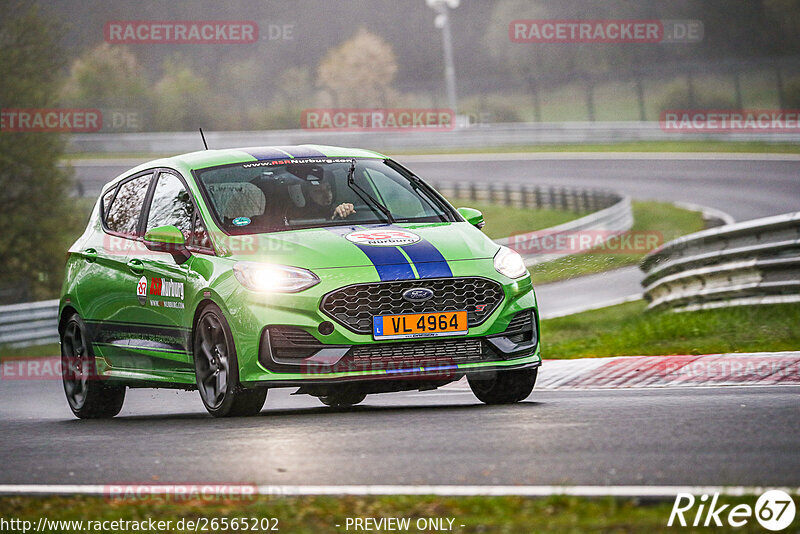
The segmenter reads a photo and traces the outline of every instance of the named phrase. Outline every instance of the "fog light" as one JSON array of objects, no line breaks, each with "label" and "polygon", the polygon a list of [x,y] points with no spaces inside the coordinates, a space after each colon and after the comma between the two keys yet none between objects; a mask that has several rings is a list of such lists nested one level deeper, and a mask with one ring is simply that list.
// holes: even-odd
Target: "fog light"
[{"label": "fog light", "polygon": [[331,334],[334,330],[334,324],[329,321],[324,321],[318,325],[318,330],[321,334],[326,336]]}]

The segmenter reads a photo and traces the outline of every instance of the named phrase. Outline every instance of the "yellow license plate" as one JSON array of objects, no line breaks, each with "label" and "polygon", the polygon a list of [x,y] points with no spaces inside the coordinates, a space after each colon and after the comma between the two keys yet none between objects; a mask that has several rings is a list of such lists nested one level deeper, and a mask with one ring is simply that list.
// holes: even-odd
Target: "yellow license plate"
[{"label": "yellow license plate", "polygon": [[468,332],[467,311],[457,311],[453,312],[443,312],[373,316],[373,339],[392,339],[442,336],[464,334]]}]

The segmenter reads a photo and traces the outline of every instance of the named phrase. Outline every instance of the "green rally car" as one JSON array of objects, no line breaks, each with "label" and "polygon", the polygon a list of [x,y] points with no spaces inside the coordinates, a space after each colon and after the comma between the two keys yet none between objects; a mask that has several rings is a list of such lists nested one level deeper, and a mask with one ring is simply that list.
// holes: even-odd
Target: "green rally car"
[{"label": "green rally car", "polygon": [[532,391],[540,363],[537,306],[531,279],[519,255],[484,236],[480,211],[454,207],[412,172],[383,155],[371,151],[311,145],[201,151],[152,161],[122,174],[104,187],[84,233],[69,250],[59,314],[64,387],[71,410],[80,418],[112,417],[121,411],[127,386],[198,389],[205,407],[214,416],[251,415],[261,411],[269,387],[295,387],[331,406],[350,406],[362,401],[368,393],[433,389],[466,376],[476,397],[487,404],[523,401]]}]

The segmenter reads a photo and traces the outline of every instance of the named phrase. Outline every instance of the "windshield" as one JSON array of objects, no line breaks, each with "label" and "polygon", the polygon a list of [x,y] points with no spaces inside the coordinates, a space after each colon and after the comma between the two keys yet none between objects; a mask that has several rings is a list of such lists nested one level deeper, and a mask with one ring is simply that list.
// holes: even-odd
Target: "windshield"
[{"label": "windshield", "polygon": [[313,227],[394,222],[432,222],[455,221],[452,208],[430,189],[417,179],[407,176],[384,160],[370,159],[356,160],[351,179],[348,179],[354,159],[310,158],[243,163],[209,168],[194,172],[214,217],[224,231],[237,234],[259,233]]}]

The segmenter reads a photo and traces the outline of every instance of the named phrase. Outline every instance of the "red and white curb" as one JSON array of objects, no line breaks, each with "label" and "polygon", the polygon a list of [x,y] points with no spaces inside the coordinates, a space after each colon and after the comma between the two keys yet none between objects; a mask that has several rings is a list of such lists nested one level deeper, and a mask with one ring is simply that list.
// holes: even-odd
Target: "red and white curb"
[{"label": "red and white curb", "polygon": [[[605,389],[689,387],[736,386],[800,385],[800,351],[782,352],[736,353],[699,355],[641,356],[629,356],[575,359],[571,360],[544,360],[537,379],[536,390]],[[466,380],[444,387],[450,389],[469,389]]]},{"label": "red and white curb", "polygon": [[[544,360],[537,379],[536,390],[600,389],[739,386],[800,385],[800,351],[781,352],[735,353],[702,355],[630,356],[587,358],[568,360]],[[0,379],[5,380],[61,379],[60,357],[12,359],[0,363]],[[444,390],[469,390],[466,380],[462,380],[443,387]]]}]

